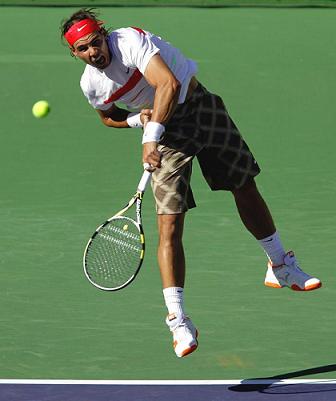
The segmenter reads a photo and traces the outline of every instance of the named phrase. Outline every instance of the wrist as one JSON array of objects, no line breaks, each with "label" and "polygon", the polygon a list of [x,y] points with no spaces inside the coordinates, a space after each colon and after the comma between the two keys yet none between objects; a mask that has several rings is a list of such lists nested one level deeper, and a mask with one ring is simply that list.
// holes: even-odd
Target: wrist
[{"label": "wrist", "polygon": [[129,113],[126,120],[130,128],[136,128],[143,127],[143,125],[141,121],[141,113]]},{"label": "wrist", "polygon": [[153,122],[149,121],[146,125],[143,136],[142,143],[143,144],[149,142],[159,142],[160,139],[162,135],[165,130],[165,127],[161,124],[157,122]]}]

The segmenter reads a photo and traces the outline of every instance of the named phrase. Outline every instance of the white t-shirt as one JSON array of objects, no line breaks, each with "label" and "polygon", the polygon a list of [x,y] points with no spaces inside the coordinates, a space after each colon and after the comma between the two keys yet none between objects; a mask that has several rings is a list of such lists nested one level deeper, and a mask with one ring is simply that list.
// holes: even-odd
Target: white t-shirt
[{"label": "white t-shirt", "polygon": [[180,51],[161,39],[161,38],[141,29],[128,27],[115,30],[108,36],[107,41],[112,56],[111,62],[107,68],[100,70],[92,66],[87,65],[81,78],[80,85],[90,104],[96,109],[107,110],[115,103],[122,104],[128,109],[134,111],[139,111],[143,108],[153,108],[155,90],[147,82],[143,75],[152,56],[159,53],[176,78],[181,84],[181,88],[178,103],[184,102],[191,77],[197,73],[197,67],[195,62],[184,57]]}]

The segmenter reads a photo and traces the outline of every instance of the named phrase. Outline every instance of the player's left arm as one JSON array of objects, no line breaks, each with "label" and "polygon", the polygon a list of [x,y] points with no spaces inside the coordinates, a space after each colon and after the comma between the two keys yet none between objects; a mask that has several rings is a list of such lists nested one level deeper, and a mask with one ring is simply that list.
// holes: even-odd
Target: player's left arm
[{"label": "player's left arm", "polygon": [[100,117],[103,124],[109,127],[120,128],[128,128],[128,125],[126,120],[129,113],[126,110],[119,108],[113,104],[109,109],[105,110],[96,109]]},{"label": "player's left arm", "polygon": [[[105,110],[96,109],[103,124],[108,127],[119,128],[130,128],[128,117],[132,114],[128,111],[124,109],[120,108],[113,104],[109,109]],[[149,118],[151,115],[151,110],[147,109],[140,113],[140,118],[142,125],[147,121],[147,117]]]}]

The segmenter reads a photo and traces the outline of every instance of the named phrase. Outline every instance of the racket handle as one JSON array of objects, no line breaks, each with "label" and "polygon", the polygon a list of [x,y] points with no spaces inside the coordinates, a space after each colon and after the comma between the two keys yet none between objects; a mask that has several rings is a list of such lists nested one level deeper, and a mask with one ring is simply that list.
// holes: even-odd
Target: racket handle
[{"label": "racket handle", "polygon": [[138,191],[143,193],[145,190],[145,189],[151,178],[152,173],[146,170],[145,170],[138,185]]}]

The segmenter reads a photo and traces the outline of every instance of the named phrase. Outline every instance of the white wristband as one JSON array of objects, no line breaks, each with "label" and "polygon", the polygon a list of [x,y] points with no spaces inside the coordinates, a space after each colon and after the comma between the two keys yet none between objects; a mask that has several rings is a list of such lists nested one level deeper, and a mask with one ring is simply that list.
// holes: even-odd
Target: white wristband
[{"label": "white wristband", "polygon": [[162,135],[165,130],[165,128],[162,124],[155,122],[148,122],[144,131],[142,142],[142,144],[149,142],[159,142],[160,139]]},{"label": "white wristband", "polygon": [[143,125],[140,118],[141,114],[139,113],[129,113],[126,120],[129,127],[134,128],[143,127]]}]

